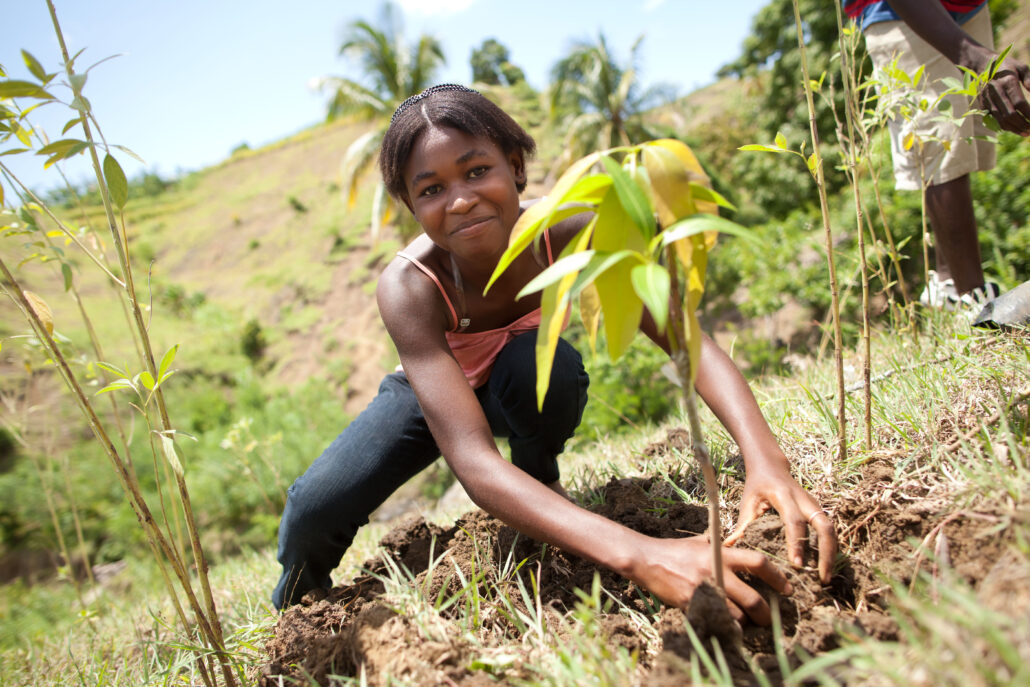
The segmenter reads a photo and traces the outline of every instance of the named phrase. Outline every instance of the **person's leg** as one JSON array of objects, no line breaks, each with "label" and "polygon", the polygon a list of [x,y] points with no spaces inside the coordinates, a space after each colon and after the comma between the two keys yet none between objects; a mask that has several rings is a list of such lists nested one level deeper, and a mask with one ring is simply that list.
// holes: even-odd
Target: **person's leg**
[{"label": "person's leg", "polygon": [[367,523],[369,514],[406,481],[432,463],[441,454],[423,418],[421,409],[403,373],[393,373],[383,380],[377,396],[290,488],[279,531],[278,559],[284,570],[271,598],[277,610],[297,602],[308,590],[331,587],[330,573],[339,563],[359,527]]},{"label": "person's leg", "polygon": [[503,350],[497,359],[488,382],[476,391],[495,436],[508,437],[513,464],[547,485],[560,491],[558,481],[560,476],[556,459],[579,424],[586,402],[589,379],[577,350],[561,338],[557,346],[548,390],[542,412],[537,411],[536,392],[535,331],[517,336]]},{"label": "person's leg", "polygon": [[[911,75],[924,69],[919,88],[914,94],[907,85],[896,83],[880,95],[895,106],[921,99],[932,103],[945,96],[951,105],[952,118],[942,118],[936,107],[921,113],[910,107],[914,115],[895,114],[889,121],[896,186],[900,190],[920,190],[927,183],[927,216],[935,236],[936,275],[926,289],[944,289],[935,296],[924,290],[927,304],[942,305],[962,294],[985,287],[969,178],[971,172],[994,167],[994,149],[991,142],[972,138],[986,132],[979,117],[963,117],[969,107],[968,98],[957,94],[945,95],[948,80],[963,77],[953,64],[902,21],[873,24],[865,29],[866,45],[879,77],[889,83],[889,64]],[[964,30],[984,45],[993,45],[989,12],[985,8],[962,26]],[[911,145],[911,134],[922,140],[922,145]]]},{"label": "person's leg", "polygon": [[967,174],[950,181],[928,187],[926,195],[928,219],[934,234],[936,247],[936,270],[941,280],[952,279],[958,293],[963,294],[985,286],[969,175]]}]

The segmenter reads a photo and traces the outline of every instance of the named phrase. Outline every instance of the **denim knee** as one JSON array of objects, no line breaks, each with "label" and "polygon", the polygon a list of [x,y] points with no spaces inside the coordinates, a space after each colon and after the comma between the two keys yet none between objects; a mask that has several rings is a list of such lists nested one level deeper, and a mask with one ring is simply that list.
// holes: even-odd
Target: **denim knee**
[{"label": "denim knee", "polygon": [[586,403],[589,380],[578,351],[566,341],[559,339],[554,358],[549,385],[542,412],[537,410],[536,390],[535,331],[514,338],[498,357],[486,388],[493,403],[483,403],[492,410],[491,424],[498,436],[508,436],[513,463],[541,481],[549,483],[559,478],[556,456],[561,453],[567,440],[573,435],[581,420]]},{"label": "denim knee", "polygon": [[374,400],[330,445],[290,487],[280,526],[278,558],[283,567],[283,573],[273,595],[273,602],[280,608],[294,602],[312,588],[330,586],[329,574],[339,563],[359,527],[367,523],[370,513],[402,484],[437,458],[439,451],[422,415],[421,409],[404,375],[396,372],[384,379]]}]

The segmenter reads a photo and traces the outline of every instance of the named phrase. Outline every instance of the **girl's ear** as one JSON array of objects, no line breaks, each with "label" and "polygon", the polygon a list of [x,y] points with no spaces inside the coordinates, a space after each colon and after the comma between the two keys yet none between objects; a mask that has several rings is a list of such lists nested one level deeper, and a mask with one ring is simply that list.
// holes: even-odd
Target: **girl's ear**
[{"label": "girl's ear", "polygon": [[527,177],[524,158],[520,151],[513,151],[509,157],[509,161],[512,167],[517,185],[522,186],[527,183]]}]

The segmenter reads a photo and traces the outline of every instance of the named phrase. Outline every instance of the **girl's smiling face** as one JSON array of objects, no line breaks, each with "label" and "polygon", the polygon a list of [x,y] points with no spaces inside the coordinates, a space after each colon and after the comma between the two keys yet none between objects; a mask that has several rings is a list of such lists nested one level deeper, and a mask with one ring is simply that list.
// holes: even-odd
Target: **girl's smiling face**
[{"label": "girl's smiling face", "polygon": [[470,135],[457,129],[433,127],[417,138],[404,167],[404,177],[409,207],[428,236],[439,247],[462,258],[489,257],[495,259],[506,249],[510,232],[519,215],[519,197],[517,186],[525,181],[524,162],[520,153],[505,154],[491,139]]}]

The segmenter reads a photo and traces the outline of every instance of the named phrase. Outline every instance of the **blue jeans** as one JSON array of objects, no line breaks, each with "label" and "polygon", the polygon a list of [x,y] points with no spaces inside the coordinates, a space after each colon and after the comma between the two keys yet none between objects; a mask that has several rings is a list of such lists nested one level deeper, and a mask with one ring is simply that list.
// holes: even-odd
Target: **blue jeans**
[{"label": "blue jeans", "polygon": [[[279,532],[278,559],[284,569],[271,598],[277,610],[294,603],[313,588],[331,588],[330,572],[337,566],[360,526],[368,523],[369,515],[407,480],[434,462],[441,455],[405,374],[399,371],[385,377],[375,398],[289,489]],[[556,458],[580,422],[586,401],[589,381],[579,353],[564,340],[559,340],[542,414],[536,410],[535,331],[515,337],[499,354],[488,381],[475,391],[494,435],[508,438],[513,464],[546,484],[560,478]]]}]

